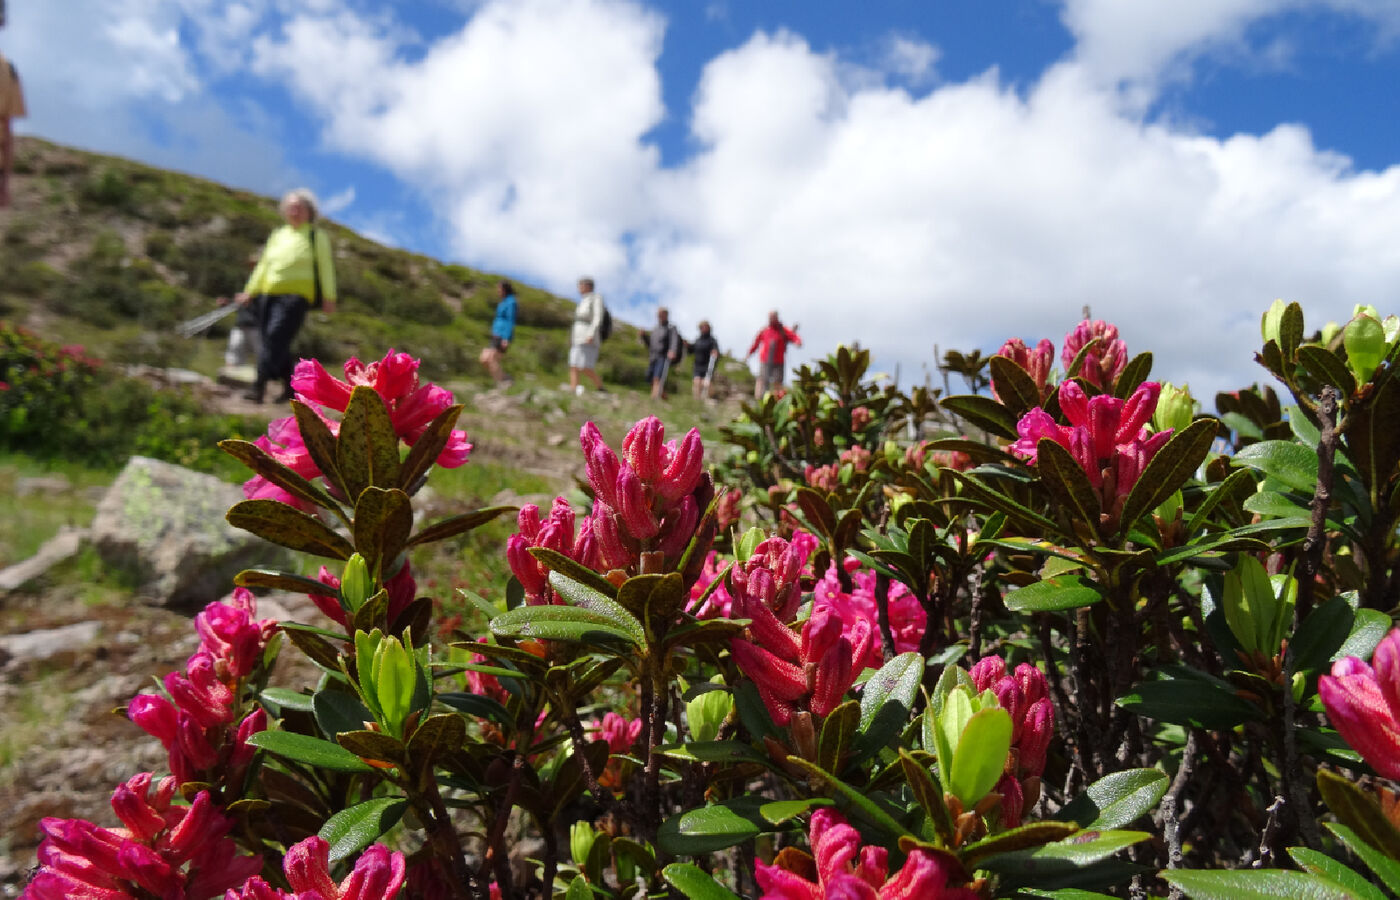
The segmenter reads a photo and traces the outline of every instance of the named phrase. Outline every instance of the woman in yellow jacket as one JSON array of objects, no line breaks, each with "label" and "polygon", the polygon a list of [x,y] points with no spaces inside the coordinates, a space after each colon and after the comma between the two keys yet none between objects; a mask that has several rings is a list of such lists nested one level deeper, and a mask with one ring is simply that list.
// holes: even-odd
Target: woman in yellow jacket
[{"label": "woman in yellow jacket", "polygon": [[291,379],[293,368],[291,345],[305,318],[308,308],[324,308],[328,313],[334,310],[336,287],[334,268],[329,237],[316,227],[317,207],[314,195],[307,189],[296,189],[282,198],[278,208],[286,223],[271,233],[243,292],[234,297],[239,304],[255,303],[260,315],[261,348],[258,357],[256,381],[246,398],[255,402],[262,402],[268,381],[283,383],[284,388],[277,402],[286,402],[292,398]]}]

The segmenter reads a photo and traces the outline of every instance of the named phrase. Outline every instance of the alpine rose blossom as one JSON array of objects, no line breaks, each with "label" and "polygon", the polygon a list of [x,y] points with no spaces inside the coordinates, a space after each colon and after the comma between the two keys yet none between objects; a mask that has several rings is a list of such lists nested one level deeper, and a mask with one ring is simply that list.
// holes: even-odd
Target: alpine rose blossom
[{"label": "alpine rose blossom", "polygon": [[[760,900],[935,900],[976,900],[980,896],[968,887],[948,886],[950,875],[941,859],[923,848],[913,848],[898,874],[889,877],[888,851],[881,847],[861,846],[860,833],[839,813],[826,807],[813,812],[809,828],[811,856],[792,849],[783,850],[773,864],[756,862],[756,879],[761,890]],[[817,881],[808,877],[814,870]]]},{"label": "alpine rose blossom", "polygon": [[292,893],[272,888],[259,877],[249,878],[240,891],[228,890],[224,900],[390,900],[398,895],[406,879],[406,861],[402,853],[391,851],[382,844],[374,844],[363,851],[346,877],[338,885],[330,875],[329,844],[318,836],[312,836],[290,847],[283,858],[283,870]]},{"label": "alpine rose blossom", "polygon": [[[856,621],[865,621],[872,631],[873,641],[862,664],[866,667],[878,667],[883,659],[882,640],[879,627],[875,589],[876,575],[872,570],[862,568],[859,560],[848,556],[842,565],[853,584],[852,592],[843,592],[834,561],[816,587],[813,595],[815,607],[830,607],[837,610],[844,625],[844,633],[849,636]],[[922,606],[903,584],[892,581],[888,593],[889,619],[896,652],[918,651],[928,616]]]},{"label": "alpine rose blossom", "polygon": [[1119,338],[1116,326],[1101,320],[1083,320],[1064,337],[1061,359],[1067,374],[1081,350],[1096,338],[1100,341],[1095,348],[1087,352],[1079,375],[1100,389],[1106,391],[1111,390],[1128,361],[1126,344]]},{"label": "alpine rose blossom", "polygon": [[1346,657],[1334,663],[1330,674],[1319,678],[1318,691],[1330,721],[1347,743],[1355,750],[1380,774],[1389,779],[1400,780],[1400,629],[1392,629],[1374,650],[1370,665],[1356,657]]},{"label": "alpine rose blossom", "polygon": [[[1021,338],[1017,337],[1005,342],[995,355],[1007,358],[1014,362],[1030,376],[1044,398],[1048,379],[1054,360],[1054,344],[1047,339],[1041,339],[1033,350],[1028,348]],[[996,396],[996,387],[992,386],[993,395]]]}]

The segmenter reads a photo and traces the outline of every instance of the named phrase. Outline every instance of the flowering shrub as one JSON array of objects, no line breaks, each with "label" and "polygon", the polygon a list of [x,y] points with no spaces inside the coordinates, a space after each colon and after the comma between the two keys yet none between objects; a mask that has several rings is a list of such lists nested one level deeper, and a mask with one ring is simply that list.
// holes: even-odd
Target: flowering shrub
[{"label": "flowering shrub", "polygon": [[[469,447],[450,394],[418,380],[414,361],[394,352],[368,367],[352,360],[342,382],[311,362],[297,367],[295,411],[259,441],[222,444],[255,472],[231,523],[327,561],[318,578],[252,569],[239,575],[240,592],[199,616],[200,649],[156,691],[133,699],[127,715],[166,747],[171,777],[135,776],[113,798],[123,829],[48,819],[30,897],[421,898],[940,898],[1134,895],[1371,897],[1400,887],[1400,795],[1395,794],[1400,638],[1390,616],[1400,584],[1400,380],[1400,321],[1363,310],[1329,339],[1305,340],[1301,308],[1282,305],[1265,315],[1260,360],[1293,397],[1288,409],[1257,390],[1229,395],[1224,419],[1197,415],[1187,392],[1150,381],[1150,355],[1131,356],[1111,324],[1083,322],[1066,337],[1058,374],[1048,340],[959,364],[989,370],[992,395],[903,394],[863,378],[869,354],[844,349],[730,426],[731,454],[716,466],[695,429],[669,442],[659,419],[642,419],[614,444],[591,422],[579,434],[591,504],[474,510],[433,523],[415,520],[412,499],[436,466],[463,464]],[[462,533],[513,510],[519,528],[503,549],[514,577],[465,596],[482,624],[441,638],[407,560],[414,547]],[[257,620],[249,587],[307,592],[332,625]],[[267,684],[276,651],[289,643],[318,669],[317,683],[298,689]]]}]

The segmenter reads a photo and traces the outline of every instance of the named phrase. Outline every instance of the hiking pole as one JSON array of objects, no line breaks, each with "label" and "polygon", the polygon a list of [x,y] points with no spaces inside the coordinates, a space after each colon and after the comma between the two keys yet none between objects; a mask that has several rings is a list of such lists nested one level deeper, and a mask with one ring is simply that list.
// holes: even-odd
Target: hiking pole
[{"label": "hiking pole", "polygon": [[707,400],[710,399],[710,392],[713,375],[715,371],[718,353],[711,353],[706,375],[703,382],[703,399]]},{"label": "hiking pole", "polygon": [[220,320],[236,312],[239,308],[235,303],[220,307],[179,324],[175,328],[176,333],[185,338],[192,338],[207,330]]}]

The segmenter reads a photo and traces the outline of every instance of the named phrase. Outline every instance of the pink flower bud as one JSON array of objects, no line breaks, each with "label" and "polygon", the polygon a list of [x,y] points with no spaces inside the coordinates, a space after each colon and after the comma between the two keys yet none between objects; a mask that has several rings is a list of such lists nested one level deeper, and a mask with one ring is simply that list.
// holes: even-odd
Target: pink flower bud
[{"label": "pink flower bud", "polygon": [[325,898],[339,898],[341,893],[329,873],[329,844],[318,836],[311,836],[294,845],[286,851],[283,864],[284,872],[293,891],[300,893],[315,891]]},{"label": "pink flower bud", "polygon": [[507,560],[512,572],[520,582],[526,594],[532,596],[542,596],[547,585],[546,575],[529,551],[531,545],[523,535],[517,534],[507,538]]},{"label": "pink flower bud", "polygon": [[198,653],[188,662],[186,675],[176,672],[169,673],[164,680],[167,691],[177,706],[193,717],[203,726],[209,727],[230,722],[233,716],[232,705],[236,699],[230,689],[220,681],[215,673],[213,660],[205,654]]},{"label": "pink flower bud", "polygon": [[660,478],[664,467],[663,451],[664,426],[656,416],[649,416],[637,422],[623,439],[622,447],[629,464],[643,483],[650,485],[656,483]]},{"label": "pink flower bud", "polygon": [[123,824],[137,840],[147,842],[166,827],[165,818],[149,803],[149,790],[152,777],[150,773],[141,773],[115,788],[111,801],[112,807]]},{"label": "pink flower bud", "polygon": [[342,885],[338,900],[388,900],[397,894],[405,879],[405,860],[403,854],[391,851],[382,844],[374,844],[365,850],[357,860],[351,873]]},{"label": "pink flower bud", "polygon": [[129,719],[140,728],[159,740],[167,752],[175,742],[178,724],[178,716],[176,708],[164,697],[157,694],[141,694],[133,698],[128,704],[127,713]]},{"label": "pink flower bud", "polygon": [[1137,438],[1142,427],[1151,422],[1161,391],[1161,385],[1156,382],[1145,382],[1138,386],[1123,405],[1119,425],[1115,435],[1115,443],[1126,443]]},{"label": "pink flower bud", "polygon": [[1001,796],[1000,806],[1002,827],[1008,829],[1019,827],[1022,823],[1024,812],[1024,794],[1020,781],[1013,775],[1009,773],[1002,775],[993,790]]},{"label": "pink flower bud", "polygon": [[256,751],[255,747],[248,743],[248,739],[254,734],[265,731],[267,727],[267,716],[265,710],[258,708],[246,716],[240,723],[236,733],[234,749],[230,761],[231,765],[236,767],[248,764],[252,759]]},{"label": "pink flower bud", "polygon": [[970,671],[971,678],[976,688],[979,693],[992,688],[1006,676],[1006,663],[1001,657],[993,656],[981,657],[972,667]]},{"label": "pink flower bud", "polygon": [[790,721],[792,710],[791,702],[807,694],[807,681],[802,669],[743,639],[737,638],[731,642],[731,653],[740,670],[756,684],[775,723],[783,727]]},{"label": "pink flower bud", "polygon": [[1050,700],[1043,698],[1032,703],[1026,712],[1017,745],[1019,752],[1019,768],[1023,775],[1039,775],[1043,773],[1048,749],[1054,734],[1054,709]]},{"label": "pink flower bud", "polygon": [[232,820],[223,815],[215,805],[207,791],[200,791],[180,821],[162,839],[158,846],[165,852],[166,857],[178,863],[183,863],[195,855],[201,848],[222,838],[232,826]]},{"label": "pink flower bud", "polygon": [[664,518],[660,533],[661,537],[657,547],[668,561],[678,560],[688,545],[694,534],[699,521],[699,511],[693,498],[686,495]]},{"label": "pink flower bud", "polygon": [[698,429],[692,428],[672,451],[669,462],[654,485],[658,494],[666,503],[673,503],[692,492],[703,471],[703,446]]},{"label": "pink flower bud", "polygon": [[628,569],[635,561],[636,553],[630,545],[629,539],[622,533],[616,513],[601,501],[596,504],[590,519],[590,528],[596,541],[599,557],[603,566],[609,569]]},{"label": "pink flower bud", "polygon": [[659,529],[659,524],[650,508],[645,488],[637,473],[630,467],[624,467],[618,477],[616,492],[618,503],[617,511],[621,518],[623,526],[632,537],[639,540],[648,540],[655,536]]},{"label": "pink flower bud", "polygon": [[153,895],[161,897],[182,896],[183,880],[178,872],[152,848],[132,841],[124,842],[118,852],[118,862],[120,869],[126,877]]},{"label": "pink flower bud", "polygon": [[1028,706],[1048,696],[1048,684],[1044,675],[1037,667],[1028,663],[1021,663],[1015,669],[1014,676],[1021,689],[1023,695]]},{"label": "pink flower bud", "polygon": [[1392,629],[1373,652],[1375,670],[1357,657],[1346,657],[1334,663],[1330,674],[1319,678],[1318,690],[1331,723],[1349,745],[1361,755],[1383,777],[1400,780],[1400,701],[1400,629]]}]

